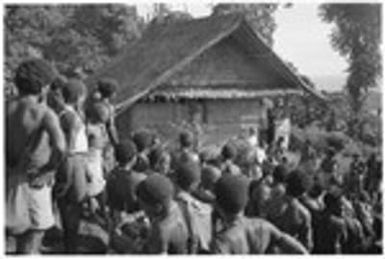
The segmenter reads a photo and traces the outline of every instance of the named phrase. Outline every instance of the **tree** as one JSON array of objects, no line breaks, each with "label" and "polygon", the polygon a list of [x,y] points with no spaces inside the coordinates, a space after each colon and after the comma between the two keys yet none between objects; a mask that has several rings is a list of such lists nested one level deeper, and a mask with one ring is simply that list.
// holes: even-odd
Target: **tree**
[{"label": "tree", "polygon": [[274,3],[275,4],[267,3],[261,4],[218,4],[213,7],[212,15],[220,15],[230,13],[239,13],[245,15],[246,20],[248,21],[255,32],[260,35],[262,39],[270,48],[273,44],[273,34],[276,28],[276,24],[274,18],[274,12],[278,9],[278,4]]},{"label": "tree", "polygon": [[347,59],[349,66],[347,70],[349,74],[345,85],[350,97],[352,109],[356,115],[360,113],[368,88],[376,86],[378,79],[382,77],[381,73],[382,69],[381,54],[380,48],[381,40],[381,4],[322,4],[320,7],[320,15],[325,22],[334,23],[334,28],[331,35],[331,45],[343,56]]},{"label": "tree", "polygon": [[5,69],[7,82],[12,83],[12,72],[23,59],[34,57],[42,57],[53,63],[61,73],[71,76],[75,70],[96,70],[115,57],[125,45],[139,38],[145,26],[144,21],[137,13],[136,7],[119,4],[105,4],[101,5],[7,5],[5,9]]},{"label": "tree", "polygon": [[157,3],[159,4],[154,4],[154,17],[150,22],[148,26],[148,28],[150,28],[154,25],[165,25],[174,23],[179,22],[188,21],[193,19],[192,15],[190,13],[183,11],[174,11],[170,10],[167,4],[161,3]]}]

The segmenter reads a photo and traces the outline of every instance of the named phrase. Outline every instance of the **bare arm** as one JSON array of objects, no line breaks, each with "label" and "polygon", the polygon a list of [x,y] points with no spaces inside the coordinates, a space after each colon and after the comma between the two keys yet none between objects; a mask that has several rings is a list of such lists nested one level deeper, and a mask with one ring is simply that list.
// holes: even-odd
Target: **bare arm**
[{"label": "bare arm", "polygon": [[106,124],[107,132],[111,142],[113,144],[114,148],[119,142],[117,130],[115,125],[115,121],[114,116],[115,116],[115,112],[113,108],[111,108],[111,112],[110,117]]},{"label": "bare arm", "polygon": [[49,161],[42,171],[42,174],[53,171],[58,168],[64,156],[66,148],[65,138],[62,130],[57,116],[52,111],[48,111],[44,117],[42,123],[43,129],[46,130],[49,136],[51,148],[52,148],[52,153]]},{"label": "bare arm", "polygon": [[275,245],[279,247],[283,254],[308,254],[308,252],[304,246],[298,241],[294,238],[287,234],[281,231],[274,226],[270,224],[269,228],[270,228],[271,245]]}]

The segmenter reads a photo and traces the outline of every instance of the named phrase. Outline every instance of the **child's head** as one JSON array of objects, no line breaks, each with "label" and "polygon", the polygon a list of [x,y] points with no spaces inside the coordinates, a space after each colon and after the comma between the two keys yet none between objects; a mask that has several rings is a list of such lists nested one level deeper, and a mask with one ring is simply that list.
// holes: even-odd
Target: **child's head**
[{"label": "child's head", "polygon": [[225,175],[220,178],[215,185],[214,191],[216,198],[216,208],[220,215],[227,218],[235,216],[242,212],[243,212],[248,201],[248,196],[249,182],[246,176],[240,175]]},{"label": "child's head", "polygon": [[107,123],[110,117],[110,111],[107,106],[104,103],[98,102],[93,104],[87,110],[87,117],[91,123]]},{"label": "child's head", "polygon": [[194,190],[198,187],[199,184],[201,179],[201,171],[200,164],[194,161],[189,160],[191,161],[186,161],[178,164],[178,165],[175,171],[176,175],[176,182],[180,188],[186,191],[190,192]]},{"label": "child's head", "polygon": [[77,79],[70,79],[64,86],[62,90],[63,97],[65,102],[66,103],[70,105],[82,105],[85,100],[87,93],[87,89],[83,82]]},{"label": "child's head", "polygon": [[202,168],[202,170],[201,183],[204,189],[210,190],[213,191],[215,184],[220,178],[222,174],[219,168],[209,165],[208,165]]},{"label": "child's head", "polygon": [[42,94],[44,89],[48,90],[50,85],[56,78],[56,74],[54,70],[51,65],[44,60],[40,59],[33,59],[22,62],[16,70],[16,75],[14,79],[15,84],[18,90],[21,95],[38,95]]},{"label": "child's head", "polygon": [[64,86],[66,85],[67,81],[66,77],[62,76],[63,75],[58,75],[55,79],[50,86],[50,90],[53,91],[61,91]]},{"label": "child's head", "polygon": [[236,148],[233,144],[229,143],[227,143],[222,149],[221,154],[223,159],[226,160],[233,160],[237,156],[237,152]]},{"label": "child's head", "polygon": [[136,155],[136,148],[135,144],[131,141],[129,140],[125,140],[117,145],[115,151],[115,157],[118,163],[122,166],[124,166],[135,161]]},{"label": "child's head", "polygon": [[168,152],[161,147],[159,146],[152,149],[149,154],[148,157],[151,169],[159,173],[164,174],[168,174],[170,169],[171,158]]},{"label": "child's head", "polygon": [[166,177],[162,175],[158,174],[152,174],[139,184],[137,188],[136,187],[136,192],[140,207],[145,211],[147,215],[152,216],[158,216],[166,214],[169,209],[172,198],[174,194],[174,188],[172,182]]},{"label": "child's head", "polygon": [[142,152],[146,150],[151,146],[152,142],[152,137],[150,133],[146,130],[141,130],[139,131],[134,133],[133,137],[132,138],[137,148],[138,152]]},{"label": "child's head", "polygon": [[262,205],[264,204],[270,199],[271,189],[265,182],[264,180],[253,180],[250,184],[249,192],[249,196],[250,200],[258,205]]},{"label": "child's head", "polygon": [[99,80],[97,84],[98,91],[103,99],[111,99],[114,95],[116,92],[118,87],[118,83],[113,79],[108,78],[104,78],[100,80]]}]

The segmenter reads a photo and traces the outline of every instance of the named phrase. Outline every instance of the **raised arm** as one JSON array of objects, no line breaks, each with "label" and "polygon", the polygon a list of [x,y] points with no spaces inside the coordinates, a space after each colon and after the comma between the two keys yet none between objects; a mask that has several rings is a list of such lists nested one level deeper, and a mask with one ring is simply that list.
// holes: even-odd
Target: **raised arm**
[{"label": "raised arm", "polygon": [[110,112],[110,117],[106,124],[107,132],[111,142],[112,143],[114,147],[119,143],[118,133],[116,128],[115,121],[114,116],[115,118],[115,111],[113,107],[111,105]]}]

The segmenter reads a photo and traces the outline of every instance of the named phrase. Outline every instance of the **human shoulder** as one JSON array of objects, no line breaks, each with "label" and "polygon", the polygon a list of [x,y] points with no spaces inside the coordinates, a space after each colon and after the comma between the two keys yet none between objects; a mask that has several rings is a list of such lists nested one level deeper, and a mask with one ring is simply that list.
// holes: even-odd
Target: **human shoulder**
[{"label": "human shoulder", "polygon": [[300,212],[302,216],[305,221],[310,221],[311,219],[311,214],[308,208],[297,199],[296,200],[296,204],[297,208]]},{"label": "human shoulder", "polygon": [[75,111],[71,109],[67,108],[62,111],[63,112],[59,115],[63,128],[66,130],[77,129],[81,127],[82,123],[82,122],[79,115],[77,115]]}]

